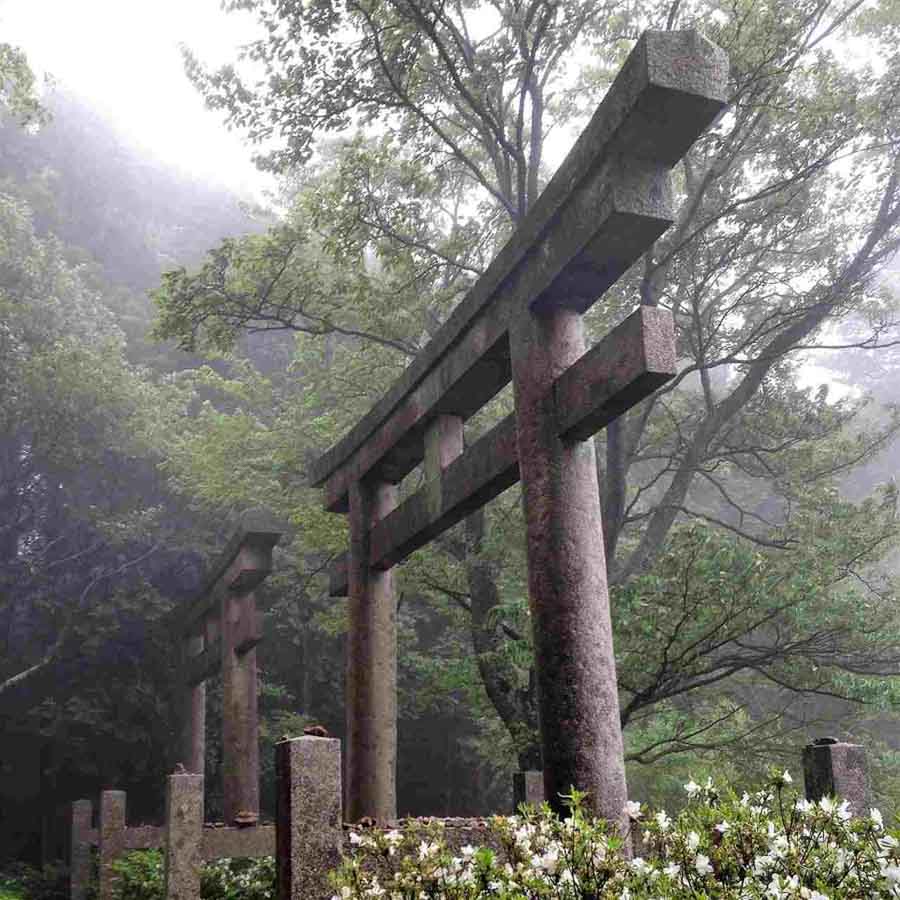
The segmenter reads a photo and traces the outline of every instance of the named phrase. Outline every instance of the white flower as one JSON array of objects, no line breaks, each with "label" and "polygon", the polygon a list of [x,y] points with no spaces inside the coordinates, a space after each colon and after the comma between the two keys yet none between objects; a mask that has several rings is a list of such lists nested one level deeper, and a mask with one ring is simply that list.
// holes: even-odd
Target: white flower
[{"label": "white flower", "polygon": [[555,872],[558,864],[559,852],[557,847],[551,845],[537,861],[536,867],[541,868],[551,874]]},{"label": "white flower", "polygon": [[672,878],[676,877],[679,873],[681,869],[680,865],[676,863],[669,863],[663,870],[664,874],[669,877]]},{"label": "white flower", "polygon": [[469,859],[475,855],[476,849],[470,845],[466,845],[461,848],[460,853],[464,859]]},{"label": "white flower", "polygon": [[630,800],[625,803],[624,810],[625,814],[631,819],[639,819],[643,814],[641,810],[641,804],[637,801]]},{"label": "white flower", "polygon": [[823,796],[819,801],[819,806],[823,812],[830,814],[835,811],[836,805],[830,796]]},{"label": "white flower", "polygon": [[838,817],[843,821],[848,821],[852,817],[852,813],[850,810],[850,805],[848,800],[843,800],[837,810]]},{"label": "white flower", "polygon": [[684,785],[684,789],[690,797],[694,797],[701,789],[701,787],[691,779],[689,782]]},{"label": "white flower", "polygon": [[648,869],[648,865],[644,859],[640,857],[634,857],[630,862],[631,867],[635,872],[642,873]]},{"label": "white flower", "polygon": [[654,815],[655,820],[661,831],[667,831],[671,824],[671,820],[664,809]]},{"label": "white flower", "polygon": [[900,882],[900,866],[896,865],[886,866],[882,873],[892,886]]},{"label": "white flower", "polygon": [[883,818],[881,813],[879,809],[875,808],[870,808],[870,819],[875,826],[879,830],[883,828]]},{"label": "white flower", "polygon": [[783,775],[782,773],[781,780],[786,784],[790,784],[794,781],[788,770],[784,770]]},{"label": "white flower", "polygon": [[698,833],[692,830],[688,833],[686,841],[688,849],[692,852],[697,850],[699,843],[700,839]]},{"label": "white flower", "polygon": [[363,838],[357,833],[351,832],[349,836],[350,843],[353,845],[358,845],[363,842]]},{"label": "white flower", "polygon": [[715,826],[715,830],[722,834],[728,831],[731,827],[729,823],[725,821],[722,821]]},{"label": "white flower", "polygon": [[701,875],[707,875],[712,873],[713,869],[707,856],[703,854],[698,854],[695,859],[694,866],[697,872]]}]

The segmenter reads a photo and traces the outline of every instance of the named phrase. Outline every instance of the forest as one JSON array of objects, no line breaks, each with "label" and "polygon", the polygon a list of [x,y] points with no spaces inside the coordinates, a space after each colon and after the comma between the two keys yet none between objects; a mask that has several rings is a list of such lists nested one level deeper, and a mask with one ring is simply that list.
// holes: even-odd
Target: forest
[{"label": "forest", "polygon": [[[677,809],[685,782],[751,784],[774,766],[798,772],[802,745],[825,734],[866,745],[875,800],[886,817],[900,808],[900,637],[897,503],[900,265],[900,8],[890,0],[754,0],[434,2],[430,0],[235,0],[222,5],[251,15],[260,28],[235,63],[215,68],[185,47],[184,72],[212,110],[256,145],[258,166],[277,176],[278,192],[255,203],[198,182],[136,149],[86,97],[38,85],[21,48],[0,42],[0,862],[41,860],[48,820],[64,804],[108,787],[128,790],[130,819],[156,821],[163,815],[163,778],[179,764],[177,651],[172,616],[194,597],[242,511],[263,506],[290,526],[258,597],[263,614],[259,691],[263,810],[274,814],[273,743],[314,723],[342,737],[346,602],[329,596],[327,569],[348,544],[345,517],[328,513],[308,474],[313,461],[338,441],[421,352],[527,214],[644,29],[696,28],[729,54],[727,108],[675,168],[677,221],[586,316],[592,343],[641,304],[672,310],[677,338],[677,376],[595,438],[629,797]],[[397,805],[403,815],[477,816],[511,809],[513,772],[541,767],[521,488],[515,485],[397,568],[399,641]],[[209,683],[207,818],[221,814],[218,690]],[[514,408],[509,387],[464,425],[467,446]],[[399,484],[402,497],[422,486],[421,466]]]}]

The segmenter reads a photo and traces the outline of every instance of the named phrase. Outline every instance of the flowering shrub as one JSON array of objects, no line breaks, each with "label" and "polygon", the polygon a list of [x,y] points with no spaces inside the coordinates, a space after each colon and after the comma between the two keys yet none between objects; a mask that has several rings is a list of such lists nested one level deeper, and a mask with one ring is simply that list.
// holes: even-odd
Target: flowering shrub
[{"label": "flowering shrub", "polygon": [[[200,900],[275,900],[275,864],[273,856],[257,859],[222,859],[204,865],[201,872]],[[159,850],[140,850],[127,853],[112,865],[117,876],[115,888],[115,900],[164,900],[165,894],[164,871],[164,856]]]},{"label": "flowering shrub", "polygon": [[877,809],[863,819],[852,819],[847,803],[828,798],[814,804],[790,795],[788,772],[774,777],[770,785],[752,794],[720,793],[710,781],[704,786],[689,782],[687,807],[675,819],[662,810],[651,814],[633,801],[626,806],[635,845],[642,848],[631,860],[622,852],[624,841],[605,824],[585,814],[582,795],[572,792],[569,818],[559,819],[546,805],[537,811],[524,808],[517,816],[491,818],[488,833],[496,849],[465,847],[455,854],[447,849],[439,824],[409,825],[402,831],[365,830],[350,836],[355,849],[333,876],[336,900],[430,900],[474,900],[487,897],[503,900],[688,900],[743,900],[793,898],[808,900],[867,900],[871,898],[900,898],[900,844],[895,833],[887,832]]}]

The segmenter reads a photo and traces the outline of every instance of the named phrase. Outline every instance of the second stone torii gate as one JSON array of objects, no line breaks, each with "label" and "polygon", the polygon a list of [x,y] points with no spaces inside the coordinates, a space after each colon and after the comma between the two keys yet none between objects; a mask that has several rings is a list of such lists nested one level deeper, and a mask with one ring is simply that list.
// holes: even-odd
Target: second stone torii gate
[{"label": "second stone torii gate", "polygon": [[[332,571],[332,595],[349,594],[349,633],[346,681],[347,820],[396,818],[396,610],[392,566],[522,478],[526,521],[529,585],[538,687],[545,796],[559,809],[561,795],[573,786],[588,793],[595,814],[620,821],[626,792],[598,483],[590,436],[674,375],[675,354],[672,315],[661,309],[641,308],[586,353],[581,315],[671,226],[674,217],[670,171],[724,106],[728,58],[695,31],[644,33],[583,133],[518,229],[430,343],[373,409],[311,468],[312,483],[324,485],[328,510],[350,513],[350,552]],[[462,424],[512,379],[516,411],[466,450]],[[396,484],[423,460],[427,484],[398,507]]]},{"label": "second stone torii gate", "polygon": [[198,596],[178,617],[183,644],[182,662],[184,691],[182,743],[182,763],[190,774],[204,774],[206,680],[221,671],[223,684],[222,733],[223,767],[223,810],[225,823],[255,824],[259,817],[259,752],[256,647],[262,636],[253,590],[271,573],[273,548],[281,538],[282,526],[263,510],[251,510],[244,513],[228,545],[213,566]]}]

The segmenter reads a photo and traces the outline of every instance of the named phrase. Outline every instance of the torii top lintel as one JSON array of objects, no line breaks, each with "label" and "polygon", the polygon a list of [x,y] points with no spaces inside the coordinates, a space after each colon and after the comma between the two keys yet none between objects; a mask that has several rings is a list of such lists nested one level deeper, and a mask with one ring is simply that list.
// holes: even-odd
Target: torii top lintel
[{"label": "torii top lintel", "polygon": [[586,311],[652,244],[674,221],[670,170],[723,109],[728,63],[724,52],[695,31],[644,32],[583,133],[514,234],[425,349],[367,415],[311,467],[311,484],[325,486],[327,509],[346,512],[348,485],[369,474],[396,483],[423,459],[425,429],[437,415],[450,414],[468,418],[510,381],[508,325],[514,315],[560,306]]},{"label": "torii top lintel", "polygon": [[285,526],[264,509],[252,509],[243,513],[228,543],[211,568],[198,595],[181,614],[180,627],[183,634],[188,635],[197,629],[208,614],[216,609],[224,591],[240,594],[248,593],[267,577],[272,568],[272,551],[284,532]]}]

